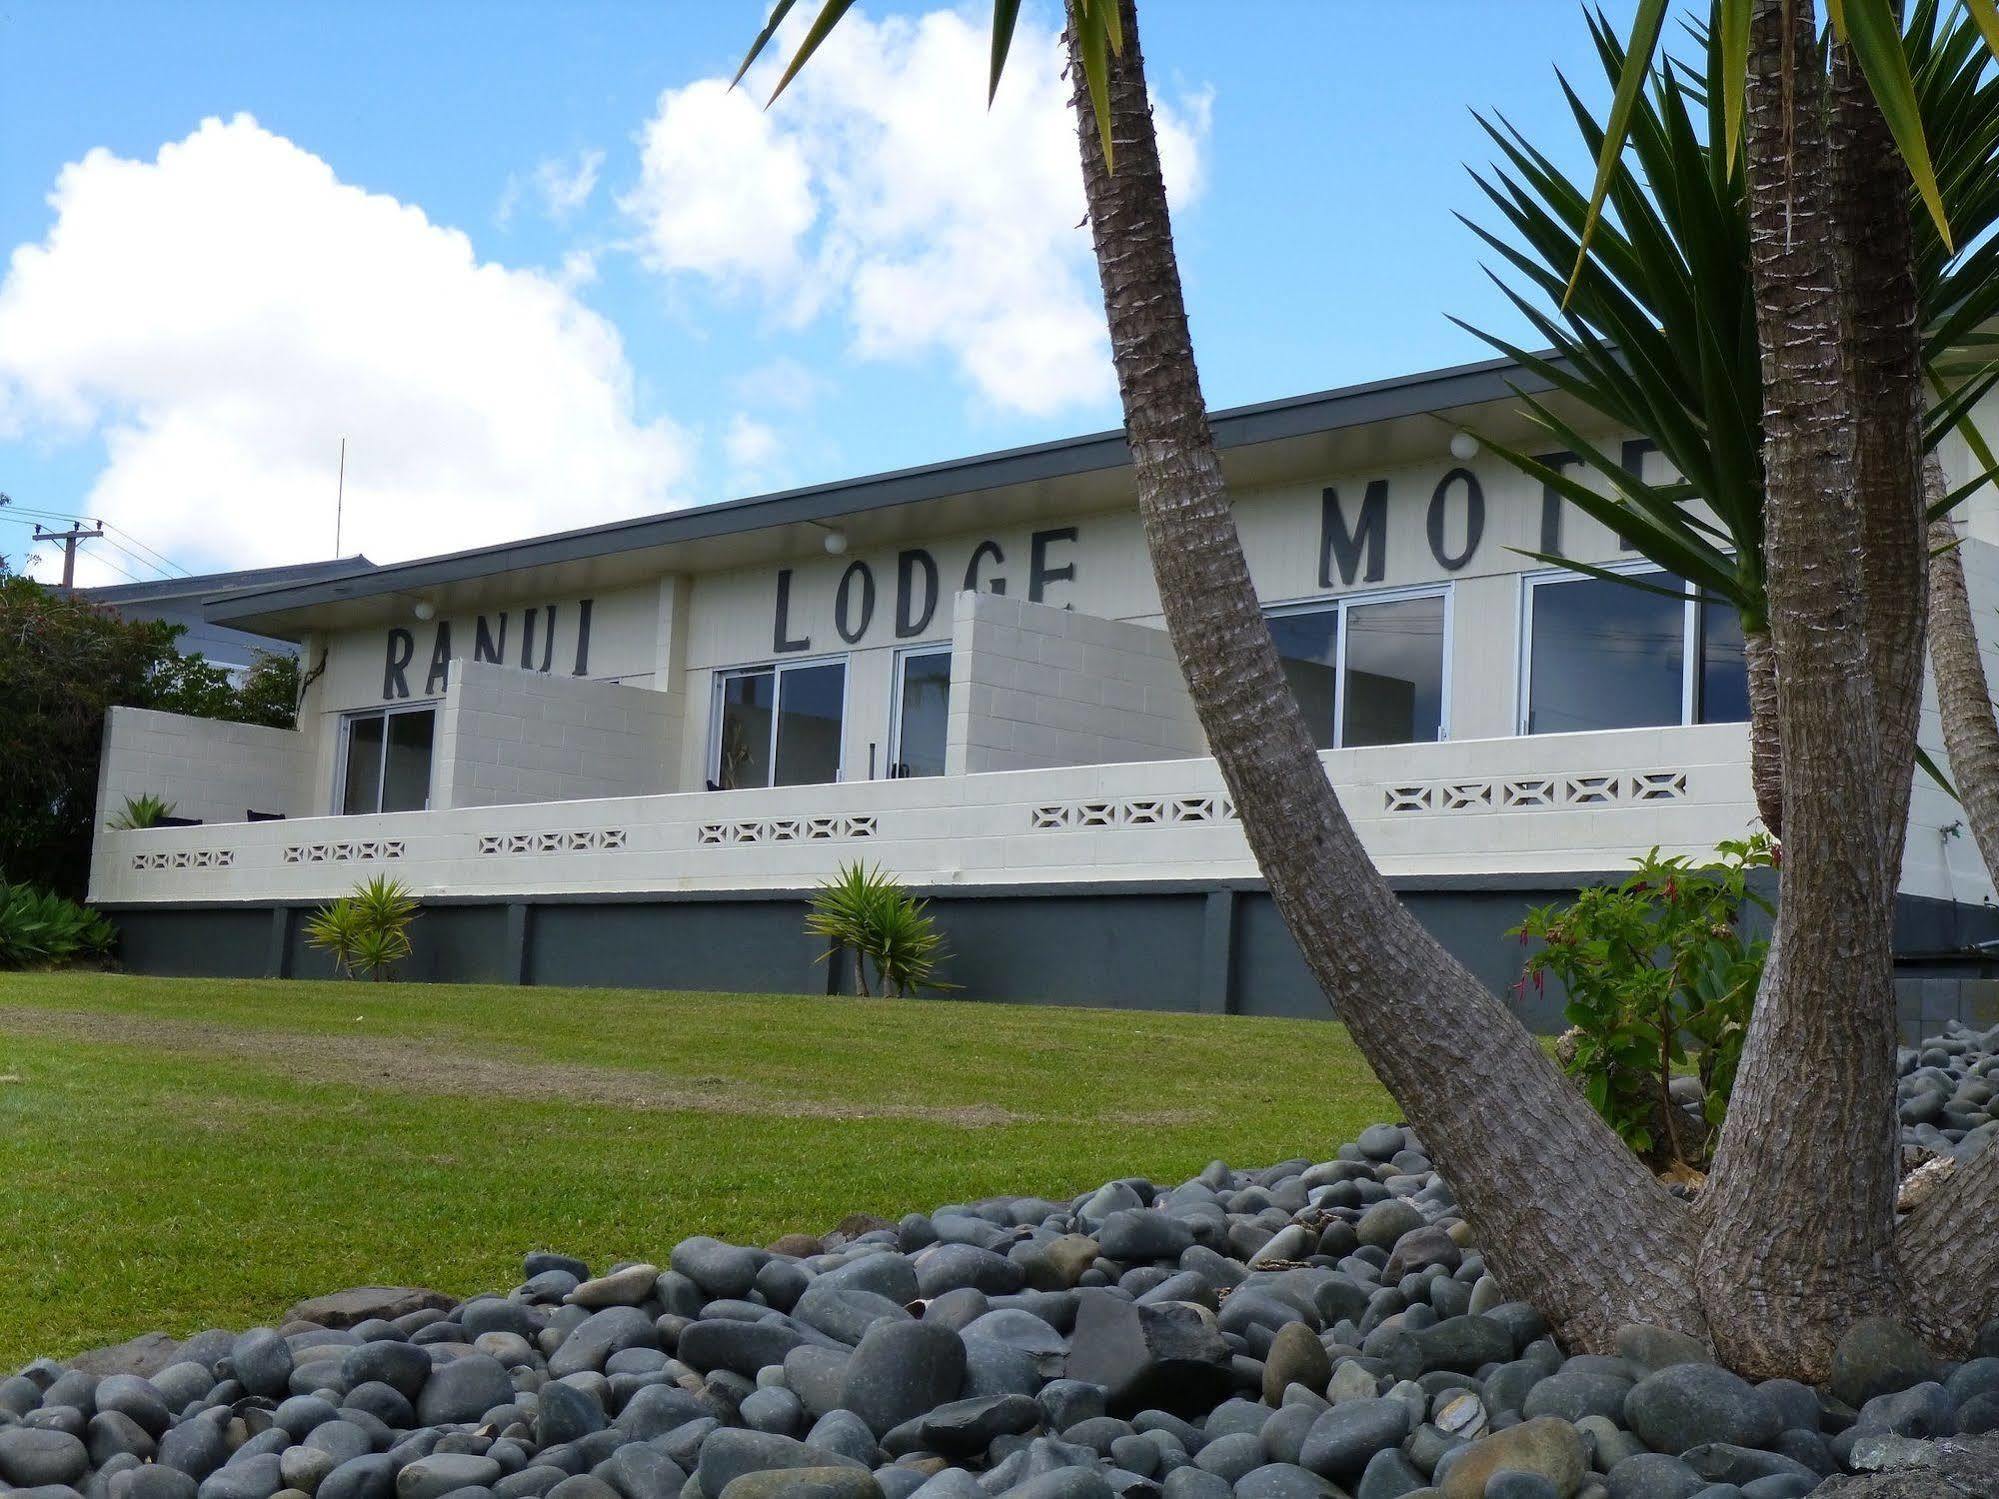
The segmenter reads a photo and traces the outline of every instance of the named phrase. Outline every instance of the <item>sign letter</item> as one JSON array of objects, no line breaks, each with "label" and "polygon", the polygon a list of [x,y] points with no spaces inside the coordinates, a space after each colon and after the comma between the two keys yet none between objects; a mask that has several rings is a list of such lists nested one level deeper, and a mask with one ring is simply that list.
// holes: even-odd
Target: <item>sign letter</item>
[{"label": "sign letter", "polygon": [[[1428,509],[1427,529],[1430,548],[1438,564],[1452,573],[1462,569],[1474,555],[1481,540],[1484,523],[1484,504],[1482,490],[1476,477],[1470,470],[1460,467],[1451,470],[1437,483]],[[1454,555],[1446,552],[1445,545],[1445,509],[1451,486],[1460,482],[1464,485],[1466,501],[1464,550]]]},{"label": "sign letter", "polygon": [[389,630],[387,637],[387,653],[382,697],[386,699],[405,699],[410,695],[405,673],[412,660],[414,652],[414,641],[410,630],[398,627]]},{"label": "sign letter", "polygon": [[494,664],[503,664],[505,656],[508,616],[505,611],[498,615],[498,636],[489,633],[487,617],[481,614],[477,619],[475,627],[474,660]]},{"label": "sign letter", "polygon": [[[857,643],[865,634],[871,622],[876,596],[875,584],[871,570],[865,562],[857,559],[849,565],[843,574],[836,593],[835,610],[836,627],[842,639],[849,644]],[[850,626],[852,614],[852,589],[857,577],[860,584],[859,624]]]},{"label": "sign letter", "polygon": [[593,605],[594,599],[584,599],[579,602],[578,634],[572,675],[583,676],[587,673]]},{"label": "sign letter", "polygon": [[1384,478],[1368,482],[1356,523],[1351,529],[1347,527],[1336,488],[1328,487],[1322,491],[1319,585],[1328,588],[1335,586],[1333,567],[1337,559],[1340,584],[1353,584],[1365,547],[1365,581],[1376,582],[1384,578],[1388,483]]},{"label": "sign letter", "polygon": [[448,687],[449,664],[451,655],[451,635],[449,621],[439,620],[436,627],[433,649],[425,685],[426,695],[433,695]]},{"label": "sign letter", "polygon": [[808,650],[812,644],[809,635],[791,638],[788,634],[791,588],[794,573],[791,569],[780,569],[777,577],[773,640],[774,653],[787,653]]},{"label": "sign letter", "polygon": [[[1542,504],[1539,551],[1550,556],[1563,555],[1561,546],[1564,499],[1560,491],[1545,481],[1542,486]],[[1537,455],[1535,461],[1558,472],[1581,462],[1576,453],[1566,450]]]},{"label": "sign letter", "polygon": [[1070,526],[1035,532],[1030,537],[1030,559],[1029,598],[1031,602],[1043,602],[1047,583],[1058,581],[1073,581],[1076,576],[1076,565],[1072,562],[1053,568],[1047,566],[1047,549],[1052,542],[1074,543],[1078,537],[1078,528]]},{"label": "sign letter", "polygon": [[[988,539],[979,543],[972,553],[964,578],[964,591],[979,592],[981,564],[988,557],[996,565],[1004,564],[1004,553],[995,541]],[[1005,596],[1007,583],[1004,578],[994,578],[988,591],[996,595]]]},{"label": "sign letter", "polygon": [[[928,551],[920,548],[902,551],[898,558],[897,604],[895,633],[898,638],[908,638],[919,634],[928,627],[934,615],[939,596],[939,576],[934,558]],[[915,587],[919,571],[922,575],[923,596],[920,613],[915,606]]]}]

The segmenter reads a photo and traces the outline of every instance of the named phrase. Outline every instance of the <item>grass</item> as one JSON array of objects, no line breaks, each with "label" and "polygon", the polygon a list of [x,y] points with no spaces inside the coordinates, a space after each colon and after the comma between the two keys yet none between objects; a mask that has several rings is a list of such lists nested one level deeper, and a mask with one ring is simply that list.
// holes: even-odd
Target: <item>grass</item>
[{"label": "grass", "polygon": [[1325,1022],[927,1002],[560,989],[153,979],[95,974],[0,975],[0,1262],[15,1267],[0,1303],[0,1368],[158,1329],[173,1333],[273,1321],[295,1299],[355,1283],[425,1284],[458,1294],[512,1285],[525,1250],[553,1247],[591,1259],[662,1258],[677,1239],[696,1232],[761,1243],[789,1230],[823,1231],[848,1212],[900,1213],[1002,1191],[1065,1197],[1119,1174],[1180,1181],[1217,1156],[1242,1166],[1326,1154],[1394,1109],[1340,1026]]}]

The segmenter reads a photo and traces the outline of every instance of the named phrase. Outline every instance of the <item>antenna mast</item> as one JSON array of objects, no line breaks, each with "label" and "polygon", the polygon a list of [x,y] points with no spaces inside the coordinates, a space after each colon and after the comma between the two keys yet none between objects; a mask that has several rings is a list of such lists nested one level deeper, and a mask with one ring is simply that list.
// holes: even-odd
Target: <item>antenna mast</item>
[{"label": "antenna mast", "polygon": [[336,524],[333,557],[337,560],[341,554],[341,539],[344,502],[344,465],[346,440],[343,435],[340,440],[339,463],[336,498]]}]

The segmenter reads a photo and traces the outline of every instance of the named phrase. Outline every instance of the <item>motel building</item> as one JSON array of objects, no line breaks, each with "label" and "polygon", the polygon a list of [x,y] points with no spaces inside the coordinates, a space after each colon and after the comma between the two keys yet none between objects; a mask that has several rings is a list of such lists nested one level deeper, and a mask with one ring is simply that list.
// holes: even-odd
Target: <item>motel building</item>
[{"label": "motel building", "polygon": [[[328,974],[301,934],[311,908],[383,873],[423,898],[406,978],[824,993],[849,977],[802,928],[812,890],[847,862],[867,860],[929,895],[953,951],[943,975],[971,997],[1264,1014],[1327,1014],[1263,887],[1164,632],[1121,433],[1107,433],[209,599],[214,624],[299,643],[306,684],[296,732],[113,709],[102,764],[90,898],[115,914],[136,971],[248,976]],[[1425,923],[1495,988],[1517,979],[1522,950],[1502,935],[1528,908],[1621,873],[1650,848],[1699,855],[1754,829],[1740,632],[1729,605],[1623,587],[1529,560],[1526,550],[1646,573],[1611,533],[1459,434],[1534,443],[1513,386],[1538,387],[1515,366],[1490,362],[1240,408],[1213,419],[1252,575],[1329,776],[1374,859]],[[1901,893],[1902,1004],[1909,1023],[1993,1008],[1975,944],[1999,936],[1994,891],[1952,799],[1917,776]],[[1999,608],[1999,504],[1986,492],[1967,507],[1965,565],[1979,619]],[[138,793],[160,794],[197,825],[113,832],[104,823]],[[1628,464],[1660,465],[1645,445],[1565,412]],[[1971,470],[1954,440],[1943,453],[1954,484]],[[1933,698],[1924,709],[1924,744],[1941,756]]]}]

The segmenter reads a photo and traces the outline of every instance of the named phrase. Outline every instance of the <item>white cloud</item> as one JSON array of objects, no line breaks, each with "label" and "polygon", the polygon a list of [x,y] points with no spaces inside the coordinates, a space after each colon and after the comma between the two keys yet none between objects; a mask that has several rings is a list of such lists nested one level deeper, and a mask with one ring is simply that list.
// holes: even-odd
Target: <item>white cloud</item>
[{"label": "white cloud", "polygon": [[564,221],[586,204],[594,192],[605,157],[603,150],[586,150],[578,153],[573,163],[567,164],[555,158],[544,159],[537,165],[534,181],[547,213],[558,223]]},{"label": "white cloud", "polygon": [[724,453],[729,463],[737,469],[753,471],[765,469],[779,452],[779,441],[776,431],[770,425],[738,412],[732,418],[723,438]]},{"label": "white cloud", "polygon": [[[733,94],[718,77],[664,92],[641,137],[641,179],[621,205],[642,223],[645,260],[655,271],[704,275],[730,291],[759,293],[780,318],[800,320],[827,303],[844,315],[856,354],[887,360],[944,354],[987,401],[1006,409],[1039,414],[1103,400],[1114,390],[1090,245],[1060,34],[1040,16],[1022,16],[998,99],[987,108],[988,33],[985,15],[943,10],[877,21],[853,11],[770,111],[760,107],[797,40],[795,25]],[[1177,107],[1155,98],[1162,157],[1176,207],[1196,195],[1212,97],[1204,91]]]},{"label": "white cloud", "polygon": [[725,79],[705,79],[665,94],[641,134],[642,180],[620,204],[644,222],[643,261],[661,272],[693,271],[728,281],[757,280],[771,287],[795,281],[800,272],[796,249],[817,214],[805,149],[742,89],[729,90]]},{"label": "white cloud", "polygon": [[749,405],[798,413],[808,409],[830,390],[830,381],[788,355],[781,355],[731,378],[728,384],[737,399]]},{"label": "white cloud", "polygon": [[104,440],[107,463],[77,509],[106,517],[181,561],[255,565],[326,555],[330,548],[338,440],[348,438],[345,546],[385,561],[662,509],[688,463],[688,442],[670,422],[636,417],[631,372],[617,331],[548,275],[479,261],[467,237],[397,200],[342,183],[323,160],[244,117],[209,121],[148,163],[97,150],[63,169],[49,200],[57,217],[45,240],[15,249],[0,295],[0,436]]},{"label": "white cloud", "polygon": [[503,228],[510,226],[527,191],[532,190],[545,217],[561,226],[593,196],[605,158],[603,150],[579,150],[572,162],[553,157],[541,159],[525,181],[519,174],[509,174],[494,212],[494,221]]}]

